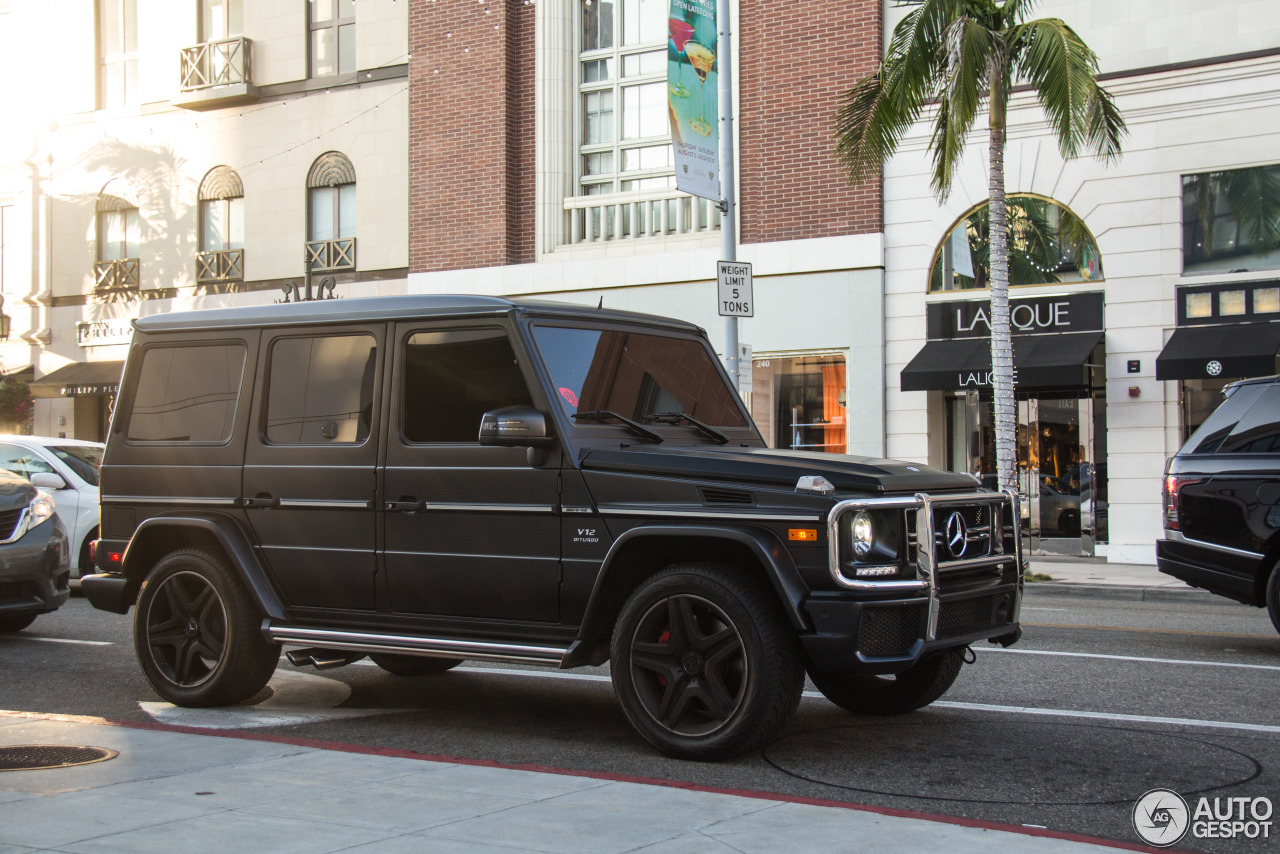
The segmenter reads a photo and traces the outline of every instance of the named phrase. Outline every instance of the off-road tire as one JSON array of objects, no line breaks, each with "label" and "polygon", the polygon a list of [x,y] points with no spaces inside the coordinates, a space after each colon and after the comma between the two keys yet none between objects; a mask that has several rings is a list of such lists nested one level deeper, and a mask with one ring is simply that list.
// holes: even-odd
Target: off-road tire
[{"label": "off-road tire", "polygon": [[939,699],[950,687],[958,676],[963,663],[963,651],[958,649],[942,652],[920,661],[908,670],[895,676],[882,676],[871,674],[824,674],[811,671],[809,675],[817,688],[829,701],[853,713],[880,716],[898,715],[921,708]]},{"label": "off-road tire", "polygon": [[1277,566],[1272,572],[1271,576],[1266,589],[1266,605],[1269,616],[1275,629],[1280,633],[1280,566]]},{"label": "off-road tire", "polygon": [[201,707],[235,704],[256,695],[267,683],[277,666],[280,647],[264,639],[259,628],[262,616],[242,584],[221,559],[205,551],[192,549],[172,552],[159,561],[144,581],[134,614],[134,648],[145,677],[160,696],[178,706]]},{"label": "off-road tire", "polygon": [[706,563],[670,566],[642,583],[624,605],[615,626],[611,648],[612,681],[622,709],[637,732],[659,750],[676,757],[699,760],[720,760],[755,750],[770,741],[796,710],[803,688],[803,656],[793,630],[784,617],[771,591],[742,568]]},{"label": "off-road tire", "polygon": [[0,615],[0,633],[8,633],[20,631],[32,624],[38,615],[29,613],[26,614]]},{"label": "off-road tire", "polygon": [[463,663],[463,659],[441,658],[400,654],[370,653],[369,658],[380,668],[394,675],[404,677],[418,677],[443,673]]}]

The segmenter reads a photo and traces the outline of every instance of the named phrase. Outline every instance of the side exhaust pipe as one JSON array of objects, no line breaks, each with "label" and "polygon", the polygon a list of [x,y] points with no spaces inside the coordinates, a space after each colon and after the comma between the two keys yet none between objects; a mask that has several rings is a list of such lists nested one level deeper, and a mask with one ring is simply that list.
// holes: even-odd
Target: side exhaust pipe
[{"label": "side exhaust pipe", "polygon": [[291,664],[297,667],[312,666],[319,670],[331,669],[348,665],[364,657],[364,653],[347,652],[336,650],[317,648],[305,648],[297,650],[290,650],[286,652],[286,657]]}]

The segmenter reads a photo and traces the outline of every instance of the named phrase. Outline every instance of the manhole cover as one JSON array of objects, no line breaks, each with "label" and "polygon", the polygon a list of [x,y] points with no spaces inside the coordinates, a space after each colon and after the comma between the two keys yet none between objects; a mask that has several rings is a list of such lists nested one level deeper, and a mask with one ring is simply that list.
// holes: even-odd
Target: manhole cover
[{"label": "manhole cover", "polygon": [[16,746],[0,747],[0,771],[34,770],[69,767],[94,763],[111,759],[118,755],[117,751],[95,747],[52,745],[22,745]]}]

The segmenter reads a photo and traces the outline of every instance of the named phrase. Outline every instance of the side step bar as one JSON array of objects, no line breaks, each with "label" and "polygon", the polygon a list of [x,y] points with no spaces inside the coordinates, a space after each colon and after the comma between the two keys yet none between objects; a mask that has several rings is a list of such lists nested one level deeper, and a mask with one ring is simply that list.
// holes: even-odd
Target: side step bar
[{"label": "side step bar", "polygon": [[565,647],[525,644],[507,644],[456,639],[321,629],[273,624],[269,620],[262,629],[272,642],[320,647],[325,650],[347,650],[365,653],[386,653],[442,657],[560,667],[571,647]]}]

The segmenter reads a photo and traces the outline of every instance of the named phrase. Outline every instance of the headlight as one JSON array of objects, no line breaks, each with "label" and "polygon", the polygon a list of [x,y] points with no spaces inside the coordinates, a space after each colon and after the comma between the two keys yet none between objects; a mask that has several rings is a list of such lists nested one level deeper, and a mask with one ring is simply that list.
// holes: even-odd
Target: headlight
[{"label": "headlight", "polygon": [[864,510],[858,512],[854,517],[851,530],[853,549],[859,560],[869,554],[874,546],[875,536],[873,521],[869,513]]},{"label": "headlight", "polygon": [[37,494],[28,507],[28,530],[41,524],[54,516],[55,512],[55,501],[50,494],[38,489]]}]

